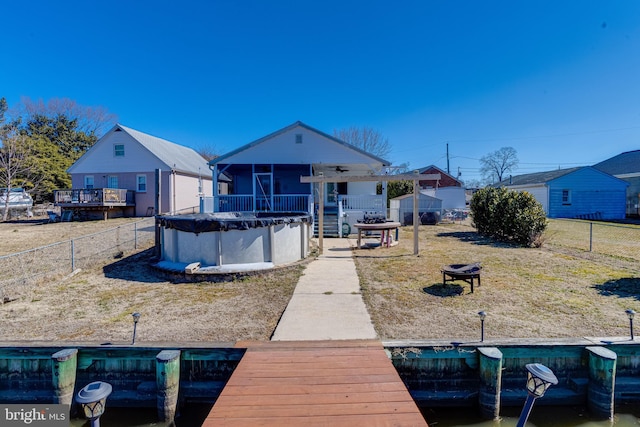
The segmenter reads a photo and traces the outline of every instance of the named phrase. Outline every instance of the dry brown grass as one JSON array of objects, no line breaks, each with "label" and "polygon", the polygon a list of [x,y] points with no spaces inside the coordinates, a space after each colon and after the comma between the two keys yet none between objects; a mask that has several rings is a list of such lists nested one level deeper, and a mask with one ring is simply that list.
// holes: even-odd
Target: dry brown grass
[{"label": "dry brown grass", "polygon": [[[0,304],[0,321],[3,325],[1,341],[42,340],[46,341],[67,340],[124,343],[131,339],[133,311],[143,314],[138,327],[138,341],[211,341],[268,340],[288,302],[303,268],[298,266],[224,283],[174,283],[150,267],[151,250],[144,250],[136,254],[126,254],[123,259],[108,261],[70,277],[50,279],[31,289],[27,296],[5,304]],[[40,224],[24,222],[0,223],[0,236],[3,252],[18,251],[115,227],[133,219],[115,219],[103,221]]]},{"label": "dry brown grass", "polygon": [[[630,307],[640,312],[640,268],[636,262],[579,251],[552,247],[553,235],[543,249],[528,249],[493,243],[478,237],[470,227],[457,224],[420,227],[420,255],[414,257],[412,228],[401,229],[399,246],[354,252],[365,300],[381,339],[419,339],[442,338],[454,340],[477,339],[479,334],[478,310],[488,311],[486,337],[546,337],[625,336],[628,332],[628,321],[623,311]],[[224,283],[174,284],[149,267],[150,251],[143,251],[84,271],[74,276],[43,283],[31,291],[28,296],[0,306],[0,321],[3,325],[2,340],[74,340],[125,343],[131,338],[132,323],[131,312],[143,313],[138,330],[139,341],[234,341],[247,339],[268,340],[289,300],[303,266]],[[81,223],[34,224],[0,223],[0,241],[7,242],[8,236],[19,235],[13,242],[20,250],[116,226],[120,220]],[[440,268],[443,264],[480,261],[483,265],[482,286],[470,295],[468,285],[461,282],[442,287]]]},{"label": "dry brown grass", "polygon": [[0,256],[18,252],[67,240],[128,224],[141,220],[141,218],[117,218],[106,221],[96,221],[48,223],[47,219],[41,217],[32,220],[24,221],[0,222],[0,234],[1,238],[0,251]]},{"label": "dry brown grass", "polygon": [[224,283],[172,283],[150,267],[151,250],[147,250],[100,268],[82,272],[70,278],[40,286],[27,297],[0,306],[0,320],[3,325],[2,340],[72,340],[123,343],[131,339],[133,312],[140,312],[142,316],[138,326],[138,341],[173,341],[177,342],[204,341],[268,340],[288,302],[303,267],[296,267]]},{"label": "dry brown grass", "polygon": [[[413,228],[401,230],[399,245],[389,249],[355,250],[355,258],[365,299],[379,335],[384,339],[428,339],[432,338],[461,339],[478,338],[480,321],[477,313],[483,309],[489,314],[485,322],[486,336],[495,338],[528,337],[623,336],[628,333],[628,320],[624,312],[627,307],[640,311],[640,274],[638,264],[577,251],[553,250],[548,246],[540,249],[520,248],[491,242],[478,236],[471,227],[458,224],[422,226],[419,233],[420,251],[418,256],[413,256]],[[441,266],[448,264],[482,262],[482,285],[471,294],[469,285],[461,281],[442,286]]]}]

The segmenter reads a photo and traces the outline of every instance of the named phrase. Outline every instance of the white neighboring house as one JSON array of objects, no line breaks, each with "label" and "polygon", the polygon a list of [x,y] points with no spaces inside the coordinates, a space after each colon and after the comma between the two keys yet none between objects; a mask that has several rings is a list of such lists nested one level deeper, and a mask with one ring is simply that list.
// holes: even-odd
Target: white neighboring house
[{"label": "white neighboring house", "polygon": [[[129,215],[144,216],[160,213],[174,213],[191,209],[197,212],[199,208],[201,195],[212,196],[212,181],[207,161],[191,148],[184,146],[117,124],[96,142],[90,149],[67,170],[72,176],[72,190],[58,190],[55,197],[56,203],[64,210],[85,211],[102,211],[105,216]],[[160,212],[155,212],[156,196],[156,188],[159,188]],[[156,183],[156,171],[159,171],[160,181]]]},{"label": "white neighboring house", "polygon": [[459,210],[466,209],[466,195],[464,187],[452,187],[429,188],[420,190],[421,193],[442,200],[442,210],[454,209]]}]

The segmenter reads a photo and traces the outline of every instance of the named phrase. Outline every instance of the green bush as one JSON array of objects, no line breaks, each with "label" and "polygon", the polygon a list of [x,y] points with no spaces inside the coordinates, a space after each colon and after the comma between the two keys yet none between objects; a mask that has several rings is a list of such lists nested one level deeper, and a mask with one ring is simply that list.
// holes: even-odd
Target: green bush
[{"label": "green bush", "polygon": [[542,241],[541,237],[547,226],[546,215],[540,203],[528,192],[520,192],[508,190],[504,187],[498,188],[488,188],[478,190],[473,196],[470,206],[472,221],[478,232],[483,235],[500,241],[511,242],[526,246],[540,246]]}]

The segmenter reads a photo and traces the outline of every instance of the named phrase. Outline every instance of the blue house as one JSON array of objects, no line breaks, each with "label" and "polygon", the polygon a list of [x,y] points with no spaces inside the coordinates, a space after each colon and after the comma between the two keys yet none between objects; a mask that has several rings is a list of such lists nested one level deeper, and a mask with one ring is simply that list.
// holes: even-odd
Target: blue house
[{"label": "blue house", "polygon": [[626,190],[628,183],[592,167],[580,167],[528,174],[511,177],[495,185],[504,186],[512,190],[529,192],[540,202],[549,218],[617,219],[625,219]]},{"label": "blue house", "polygon": [[[213,178],[213,198],[205,201],[204,212],[306,212],[316,217],[319,205],[323,204],[325,214],[324,223],[324,235],[341,235],[344,220],[352,225],[370,211],[386,217],[386,186],[383,182],[383,194],[377,194],[377,181],[326,182],[322,193],[317,184],[301,183],[302,176],[347,177],[375,176],[386,173],[389,162],[298,121],[288,126],[210,161],[209,165]],[[216,188],[223,174],[231,178],[228,195],[217,194]],[[319,193],[324,195],[323,200],[319,200]]]}]

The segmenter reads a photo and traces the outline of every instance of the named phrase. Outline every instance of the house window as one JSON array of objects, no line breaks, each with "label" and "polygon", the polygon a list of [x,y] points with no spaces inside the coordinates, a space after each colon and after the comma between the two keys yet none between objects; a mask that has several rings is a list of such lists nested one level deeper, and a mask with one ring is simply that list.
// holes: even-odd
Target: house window
[{"label": "house window", "polygon": [[124,157],[125,153],[125,149],[124,144],[115,144],[114,147],[114,156],[117,157]]},{"label": "house window", "polygon": [[94,176],[84,176],[84,188],[89,189],[93,189],[94,187]]},{"label": "house window", "polygon": [[137,175],[136,181],[137,185],[136,186],[137,192],[146,192],[147,184],[146,175]]},{"label": "house window", "polygon": [[571,205],[571,191],[567,189],[563,189],[565,190],[562,190],[562,204],[565,205]]},{"label": "house window", "polygon": [[301,134],[296,134],[295,137],[295,143],[298,144],[302,144],[303,139],[303,135]]},{"label": "house window", "polygon": [[119,188],[118,185],[118,176],[108,176],[108,188],[111,188],[115,189]]}]

